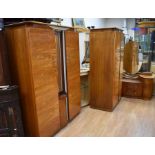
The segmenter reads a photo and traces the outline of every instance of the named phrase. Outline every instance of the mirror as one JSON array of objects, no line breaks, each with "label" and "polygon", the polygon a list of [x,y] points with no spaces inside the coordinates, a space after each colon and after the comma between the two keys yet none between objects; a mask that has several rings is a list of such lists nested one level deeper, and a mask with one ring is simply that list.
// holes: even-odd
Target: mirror
[{"label": "mirror", "polygon": [[82,64],[87,63],[91,62],[90,61],[90,54],[89,45],[89,41],[85,41],[85,50],[84,61],[83,59]]},{"label": "mirror", "polygon": [[138,43],[134,41],[130,40],[125,44],[124,51],[123,64],[123,68],[127,73],[132,74],[136,74],[139,70],[139,65],[138,50]]}]

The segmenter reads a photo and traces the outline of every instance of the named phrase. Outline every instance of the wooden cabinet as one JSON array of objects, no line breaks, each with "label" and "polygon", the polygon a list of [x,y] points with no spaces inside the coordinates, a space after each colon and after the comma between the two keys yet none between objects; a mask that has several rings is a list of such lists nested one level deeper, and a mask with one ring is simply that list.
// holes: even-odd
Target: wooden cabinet
[{"label": "wooden cabinet", "polygon": [[154,87],[153,89],[155,75],[149,75],[151,76],[147,75],[138,75],[140,76],[140,80],[141,80],[143,84],[143,88],[142,97],[144,100],[148,100],[152,98],[153,94],[153,91]]},{"label": "wooden cabinet", "polygon": [[[68,112],[70,120],[71,119],[80,112],[80,73],[78,41],[78,33],[71,29],[71,31],[68,27],[65,31],[60,27],[52,26],[48,24],[44,24],[32,22],[23,22],[23,23],[11,25],[5,28],[5,34],[9,51],[9,57],[11,69],[12,80],[13,84],[19,85],[21,101],[22,105],[22,110],[24,121],[24,125],[25,131],[27,136],[52,136],[63,127],[67,124],[68,120]],[[61,31],[61,36],[56,34]]]},{"label": "wooden cabinet", "polygon": [[139,74],[139,77],[136,79],[123,79],[122,82],[122,96],[126,97],[137,98],[143,99],[146,100],[150,100],[152,98],[153,94],[153,81],[155,77],[154,75],[147,75]]},{"label": "wooden cabinet", "polygon": [[118,104],[121,94],[120,95],[121,83],[120,81],[121,77],[121,70],[120,72],[121,58],[120,52],[121,50],[121,42],[123,38],[123,34],[122,34],[121,30],[114,28],[106,28],[104,29],[95,29],[91,30],[90,35],[90,104],[92,108],[102,109],[103,110],[112,111],[117,104]]},{"label": "wooden cabinet", "polygon": [[4,35],[3,30],[0,30],[0,85],[6,85],[10,84],[10,76],[9,72],[8,59],[7,50],[6,48]]},{"label": "wooden cabinet", "polygon": [[26,23],[12,26],[6,28],[5,31],[6,36],[9,50],[9,55],[11,66],[11,71],[13,83],[19,85],[22,107],[23,116],[24,120],[24,125],[27,136],[50,136],[57,132],[60,127],[59,108],[58,92],[58,88],[56,72],[56,46],[54,32],[52,29],[45,25],[37,24]]}]

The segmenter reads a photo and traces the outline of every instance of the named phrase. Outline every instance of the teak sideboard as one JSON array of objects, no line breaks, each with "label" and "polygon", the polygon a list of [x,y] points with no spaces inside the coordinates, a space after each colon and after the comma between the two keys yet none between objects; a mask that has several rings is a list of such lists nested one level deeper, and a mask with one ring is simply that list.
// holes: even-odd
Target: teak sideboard
[{"label": "teak sideboard", "polygon": [[9,59],[11,71],[11,75],[12,83],[19,86],[20,95],[22,111],[24,127],[26,136],[52,136],[62,128],[80,112],[80,75],[79,52],[79,42],[78,33],[72,28],[52,26],[48,24],[45,24],[33,22],[24,22],[22,23],[14,24],[6,26],[5,30],[5,34],[9,55]]},{"label": "teak sideboard", "polygon": [[103,28],[99,29],[92,29],[90,33],[90,106],[93,108],[109,111],[112,111],[119,101],[121,96],[121,83],[122,73],[123,69],[121,69],[122,65],[121,60],[122,62],[121,55],[121,46],[123,42],[123,34],[121,30],[116,28]]}]

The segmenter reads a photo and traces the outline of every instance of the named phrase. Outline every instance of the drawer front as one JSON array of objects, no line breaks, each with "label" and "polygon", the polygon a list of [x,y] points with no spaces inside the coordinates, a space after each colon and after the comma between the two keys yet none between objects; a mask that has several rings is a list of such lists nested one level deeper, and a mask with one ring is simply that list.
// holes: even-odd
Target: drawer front
[{"label": "drawer front", "polygon": [[142,84],[140,83],[130,83],[126,82],[125,84],[123,81],[122,86],[122,96],[128,97],[132,97],[141,98],[142,96]]}]

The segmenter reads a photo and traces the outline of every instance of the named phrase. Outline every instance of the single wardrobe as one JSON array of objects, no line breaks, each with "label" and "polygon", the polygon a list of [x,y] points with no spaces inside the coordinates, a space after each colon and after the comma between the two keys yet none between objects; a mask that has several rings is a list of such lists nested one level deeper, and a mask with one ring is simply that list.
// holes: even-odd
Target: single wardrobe
[{"label": "single wardrobe", "polygon": [[122,68],[122,62],[121,45],[122,47],[124,37],[123,36],[122,30],[115,28],[102,28],[100,29],[92,29],[90,33],[90,106],[93,108],[99,109],[107,111],[113,111],[113,110],[119,102],[119,101],[121,97],[121,88]]},{"label": "single wardrobe", "polygon": [[5,35],[8,47],[12,83],[19,86],[23,120],[24,128],[26,136],[52,136],[62,128],[80,112],[80,76],[79,53],[79,37],[77,32],[73,28],[67,27],[56,26],[48,24],[35,22],[20,22],[22,23],[7,25],[5,28]]}]

